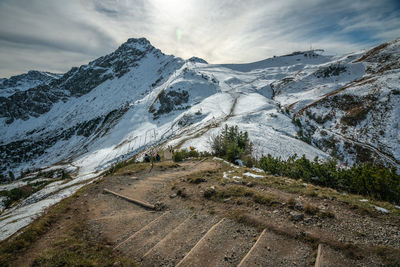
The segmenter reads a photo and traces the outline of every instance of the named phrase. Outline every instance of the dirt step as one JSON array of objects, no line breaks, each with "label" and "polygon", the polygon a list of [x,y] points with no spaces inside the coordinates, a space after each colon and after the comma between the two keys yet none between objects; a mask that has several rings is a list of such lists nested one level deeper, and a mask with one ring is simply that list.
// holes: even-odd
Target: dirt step
[{"label": "dirt step", "polygon": [[162,214],[152,211],[136,211],[138,212],[133,212],[114,215],[102,217],[88,221],[88,228],[102,233],[103,236],[109,241],[115,244],[121,242],[126,239],[133,234],[141,229]]},{"label": "dirt step", "polygon": [[264,230],[253,247],[249,252],[242,260],[238,267],[253,266],[309,266],[314,261],[310,258],[313,251],[310,246],[296,239],[291,239],[281,235],[275,234],[266,230]]},{"label": "dirt step", "polygon": [[372,253],[367,257],[357,259],[348,257],[346,256],[344,251],[339,251],[332,248],[327,245],[323,244],[319,244],[317,257],[315,263],[315,267],[321,267],[352,266],[385,266],[381,259],[376,254]]},{"label": "dirt step", "polygon": [[161,216],[156,219],[147,225],[137,232],[132,235],[127,239],[116,246],[115,249],[136,260],[141,259],[144,254],[148,251],[168,234],[181,224],[186,218],[190,216],[190,212],[186,210],[180,211],[167,211]]},{"label": "dirt step", "polygon": [[175,266],[196,243],[204,236],[211,227],[218,222],[217,218],[206,215],[200,214],[199,215],[195,214],[186,219],[185,221],[171,232],[144,255],[140,266]]},{"label": "dirt step", "polygon": [[256,240],[258,235],[257,231],[253,228],[238,224],[229,219],[224,219],[212,227],[190,251],[177,265],[181,267],[186,266],[236,266],[251,248]]}]

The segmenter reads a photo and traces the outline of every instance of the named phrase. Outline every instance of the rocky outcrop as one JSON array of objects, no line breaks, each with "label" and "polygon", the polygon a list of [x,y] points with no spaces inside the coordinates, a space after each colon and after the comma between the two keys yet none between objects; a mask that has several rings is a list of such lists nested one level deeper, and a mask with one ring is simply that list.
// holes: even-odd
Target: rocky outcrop
[{"label": "rocky outcrop", "polygon": [[[153,53],[157,56],[163,55],[160,50],[154,48],[149,41],[144,38],[136,39],[132,38],[120,46],[115,52],[97,59],[88,64],[73,68],[58,79],[54,79],[48,84],[42,84],[25,91],[20,91],[7,97],[0,97],[0,118],[5,118],[7,124],[11,124],[14,120],[19,119],[26,120],[30,117],[37,117],[49,111],[56,102],[63,101],[67,101],[69,97],[79,97],[86,94],[104,82],[111,79],[119,78],[126,74],[130,69],[138,66],[138,62],[149,53]],[[10,79],[2,82],[3,86],[16,83],[16,79]]]}]

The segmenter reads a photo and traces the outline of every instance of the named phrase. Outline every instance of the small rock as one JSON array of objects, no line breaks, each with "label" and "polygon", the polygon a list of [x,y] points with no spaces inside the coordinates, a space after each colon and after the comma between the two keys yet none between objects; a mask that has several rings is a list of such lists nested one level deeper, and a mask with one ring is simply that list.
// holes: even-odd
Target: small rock
[{"label": "small rock", "polygon": [[296,200],[296,203],[294,208],[297,210],[301,210],[299,211],[303,210],[303,204],[298,200]]},{"label": "small rock", "polygon": [[290,211],[290,219],[294,221],[300,221],[304,218],[304,214],[299,212],[292,211],[291,213]]},{"label": "small rock", "polygon": [[311,223],[312,222],[312,218],[305,218],[304,221],[306,223]]},{"label": "small rock", "polygon": [[173,198],[177,197],[177,195],[175,194],[173,194],[168,197]]},{"label": "small rock", "polygon": [[275,214],[279,212],[279,210],[274,210],[273,213]]},{"label": "small rock", "polygon": [[161,202],[156,202],[154,206],[156,211],[160,211],[166,208],[165,204]]},{"label": "small rock", "polygon": [[117,261],[113,263],[113,266],[118,267],[118,266],[122,266],[122,263],[119,261]]}]

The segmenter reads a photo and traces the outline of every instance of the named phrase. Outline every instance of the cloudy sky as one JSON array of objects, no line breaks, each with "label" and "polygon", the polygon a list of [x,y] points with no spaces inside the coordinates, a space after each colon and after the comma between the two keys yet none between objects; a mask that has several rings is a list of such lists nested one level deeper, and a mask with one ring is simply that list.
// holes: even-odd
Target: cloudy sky
[{"label": "cloudy sky", "polygon": [[205,59],[211,63],[235,63],[250,62],[299,50],[305,50],[311,47],[324,49],[331,54],[349,52],[370,47],[380,43],[400,37],[400,1],[394,0],[272,0],[106,0],[0,0],[0,78],[25,72],[31,69],[65,72],[73,66],[78,66],[96,58],[111,52],[130,37],[146,37],[156,47],[166,53],[186,58],[197,56]]}]

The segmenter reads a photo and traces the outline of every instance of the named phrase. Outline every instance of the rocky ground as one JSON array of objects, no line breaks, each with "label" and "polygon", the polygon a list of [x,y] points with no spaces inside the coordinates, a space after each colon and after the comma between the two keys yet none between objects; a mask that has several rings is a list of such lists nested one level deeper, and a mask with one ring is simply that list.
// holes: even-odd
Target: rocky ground
[{"label": "rocky ground", "polygon": [[[344,195],[330,189],[321,188],[283,177],[277,177],[243,167],[235,167],[220,160],[205,159],[201,160],[188,160],[181,163],[166,162],[158,163],[150,170],[150,165],[133,163],[90,185],[68,200],[62,213],[58,214],[47,230],[21,252],[15,253],[10,265],[21,266],[41,265],[50,267],[54,262],[74,265],[66,253],[61,260],[59,254],[68,251],[83,251],[81,257],[90,257],[89,246],[69,246],[72,231],[90,244],[99,244],[98,253],[107,252],[111,262],[100,262],[99,265],[129,266],[136,264],[143,266],[365,266],[399,265],[400,261],[400,217],[392,208],[388,214],[375,210],[373,200],[359,202],[363,197]],[[108,193],[104,189],[110,190],[124,196],[156,205],[156,210],[147,209]],[[14,237],[2,243],[3,247],[18,239]],[[391,204],[379,203],[387,208]]]}]

